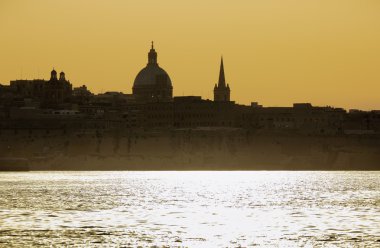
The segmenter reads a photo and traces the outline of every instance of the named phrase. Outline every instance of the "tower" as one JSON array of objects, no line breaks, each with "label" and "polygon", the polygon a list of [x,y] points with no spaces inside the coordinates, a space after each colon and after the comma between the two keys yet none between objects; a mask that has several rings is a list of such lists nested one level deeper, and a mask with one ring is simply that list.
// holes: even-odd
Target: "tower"
[{"label": "tower", "polygon": [[62,81],[66,81],[65,77],[65,73],[62,71],[60,74],[59,80]]},{"label": "tower", "polygon": [[221,60],[219,76],[219,79],[217,84],[215,84],[214,91],[214,101],[221,102],[226,102],[230,101],[230,88],[228,83],[226,86],[225,78],[223,61],[223,57],[222,56]]},{"label": "tower", "polygon": [[50,81],[56,81],[57,79],[57,73],[53,67],[53,70],[51,72],[51,76]]}]

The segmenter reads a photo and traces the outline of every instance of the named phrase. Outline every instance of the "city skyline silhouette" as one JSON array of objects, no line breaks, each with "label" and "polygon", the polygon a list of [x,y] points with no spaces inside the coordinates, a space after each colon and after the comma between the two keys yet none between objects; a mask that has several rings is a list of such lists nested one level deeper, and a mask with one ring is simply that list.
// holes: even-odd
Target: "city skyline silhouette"
[{"label": "city skyline silhouette", "polygon": [[[221,56],[220,61],[218,78],[213,91],[213,96],[208,100],[218,101],[217,99],[221,99],[219,101],[231,101],[235,102],[234,100],[230,100],[230,91],[229,84],[225,80],[223,56]],[[172,87],[172,83],[169,76],[165,71],[161,69],[158,65],[157,53],[154,48],[154,41],[151,41],[151,49],[148,55],[148,60],[147,69],[154,68],[151,65],[155,66],[161,70],[169,80],[170,87],[170,97],[173,97],[173,93],[174,87]],[[95,94],[111,93],[132,94],[136,94],[134,89],[136,82],[140,76],[139,75],[144,71],[144,67],[137,75],[134,81],[133,86],[129,92],[118,90],[112,90],[104,89],[100,92],[96,92],[91,91],[91,85],[81,84],[75,83],[70,87],[75,87],[77,88],[84,87],[92,93]],[[10,80],[10,84],[13,81],[31,81],[29,82],[38,81],[42,81],[47,82],[44,77],[30,78],[25,78],[21,77],[20,79]],[[53,70],[51,72],[51,76],[50,80],[54,79],[58,79],[57,73],[55,70],[55,66],[52,66]],[[61,69],[59,79],[65,81],[65,73]],[[367,110],[365,109],[361,109],[353,107],[345,110]],[[331,104],[327,104],[324,106],[331,107],[329,106],[338,107],[342,106],[334,106]],[[270,106],[266,105],[269,107],[289,107],[287,106]],[[251,101],[248,105],[253,103],[257,104],[260,102]],[[3,86],[9,86],[9,84],[3,84]],[[298,102],[294,102],[290,104],[292,105]],[[221,89],[217,91],[217,87]],[[186,94],[182,93],[182,97]],[[146,78],[146,75],[141,77]],[[311,102],[306,101],[307,104]],[[371,110],[377,110],[375,109],[368,109]],[[225,92],[222,90],[225,89]],[[219,97],[216,95],[220,95]],[[198,96],[203,97],[204,96]]]}]

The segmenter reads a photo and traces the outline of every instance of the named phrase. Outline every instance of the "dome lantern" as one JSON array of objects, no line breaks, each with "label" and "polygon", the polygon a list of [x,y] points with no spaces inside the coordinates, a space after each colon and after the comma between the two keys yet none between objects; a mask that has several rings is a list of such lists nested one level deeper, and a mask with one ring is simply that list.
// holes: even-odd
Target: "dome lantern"
[{"label": "dome lantern", "polygon": [[150,52],[148,54],[148,65],[157,65],[157,53],[154,48],[154,43],[152,40]]}]

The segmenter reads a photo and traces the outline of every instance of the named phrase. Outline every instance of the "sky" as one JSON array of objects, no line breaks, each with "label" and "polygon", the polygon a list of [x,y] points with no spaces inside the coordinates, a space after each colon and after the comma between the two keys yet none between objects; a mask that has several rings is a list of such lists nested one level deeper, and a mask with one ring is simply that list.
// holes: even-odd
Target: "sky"
[{"label": "sky", "polygon": [[181,1],[177,0],[28,0],[0,0],[0,84],[9,84],[9,80],[42,78],[49,79],[53,67],[59,72],[63,70],[73,86],[87,85],[92,92],[120,91],[131,94],[135,76],[146,64],[151,41],[155,42],[159,65],[167,71],[172,80],[174,95],[199,95],[206,99],[213,99],[213,88],[218,79],[220,59],[223,55],[226,79],[231,88],[231,99],[242,104],[257,102],[265,106],[290,106],[296,102],[309,102],[317,106],[332,106],[350,109],[380,109],[380,0],[236,0],[232,1],[206,0]]}]

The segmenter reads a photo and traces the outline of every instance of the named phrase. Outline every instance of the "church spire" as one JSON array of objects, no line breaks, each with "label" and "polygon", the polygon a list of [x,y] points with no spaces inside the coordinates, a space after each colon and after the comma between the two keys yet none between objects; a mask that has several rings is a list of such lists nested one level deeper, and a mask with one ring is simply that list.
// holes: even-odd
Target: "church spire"
[{"label": "church spire", "polygon": [[221,87],[225,87],[226,85],[225,81],[224,68],[223,61],[223,57],[221,57],[220,71],[219,75],[218,86]]},{"label": "church spire", "polygon": [[222,56],[220,66],[219,79],[217,84],[215,85],[214,90],[214,101],[221,102],[229,102],[230,100],[230,88],[228,84],[226,86],[224,70],[223,58]]}]

